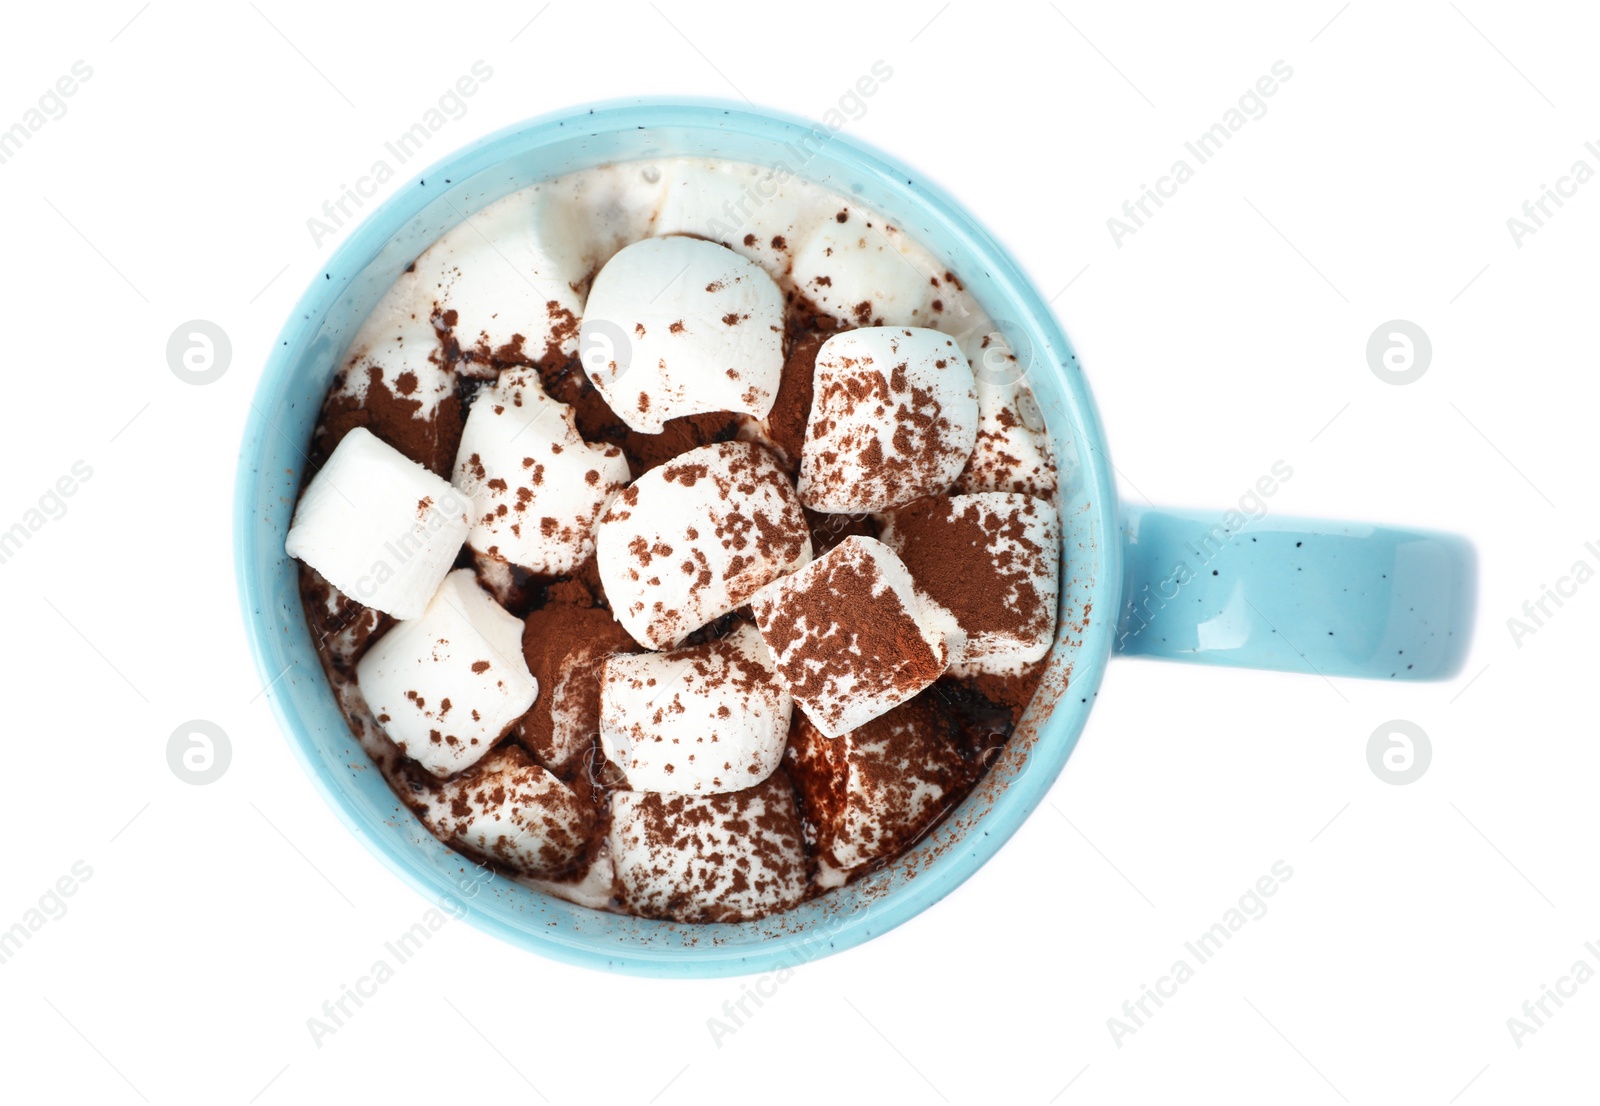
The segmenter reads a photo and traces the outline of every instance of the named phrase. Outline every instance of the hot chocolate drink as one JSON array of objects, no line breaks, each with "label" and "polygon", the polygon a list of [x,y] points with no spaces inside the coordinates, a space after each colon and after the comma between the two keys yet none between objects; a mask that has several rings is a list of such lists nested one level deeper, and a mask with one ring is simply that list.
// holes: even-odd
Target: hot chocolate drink
[{"label": "hot chocolate drink", "polygon": [[299,560],[306,617],[344,716],[399,798],[441,841],[521,881],[585,906],[689,923],[752,919],[785,909],[895,860],[966,796],[1032,697],[1055,635],[1061,551],[1055,464],[1041,417],[1005,338],[959,281],[898,228],[844,197],[766,167],[696,159],[589,169],[511,194],[469,217],[415,259],[356,334],[324,403],[286,550]]}]

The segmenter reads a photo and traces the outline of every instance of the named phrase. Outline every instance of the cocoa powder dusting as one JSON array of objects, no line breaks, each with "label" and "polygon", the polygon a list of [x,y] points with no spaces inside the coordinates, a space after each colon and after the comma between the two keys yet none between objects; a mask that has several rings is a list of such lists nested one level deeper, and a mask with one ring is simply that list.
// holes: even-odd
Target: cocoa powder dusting
[{"label": "cocoa powder dusting", "polygon": [[390,446],[448,480],[465,423],[461,400],[454,394],[445,396],[430,415],[421,417],[422,399],[406,397],[418,387],[414,373],[401,373],[396,383],[398,391],[390,389],[379,366],[369,364],[366,368],[366,396],[358,398],[344,390],[345,373],[355,370],[353,365],[338,375],[326,399],[312,441],[310,456],[313,469],[320,468],[349,431],[362,426]]},{"label": "cocoa powder dusting", "polygon": [[809,581],[790,590],[782,603],[773,604],[762,632],[795,699],[813,702],[835,697],[842,686],[852,688],[852,694],[910,693],[931,683],[944,670],[945,658],[930,648],[913,616],[864,555],[845,556],[843,548],[825,562],[814,563]]},{"label": "cocoa powder dusting", "polygon": [[786,471],[793,475],[797,470],[813,400],[814,373],[817,352],[827,339],[849,328],[818,309],[805,297],[794,295],[789,298],[786,328],[786,356],[777,393],[767,420],[768,434]]},{"label": "cocoa powder dusting", "polygon": [[[783,667],[799,695],[863,673],[894,688],[923,690],[845,738],[822,739],[797,708],[783,767],[755,789],[709,800],[653,796],[645,822],[654,848],[694,850],[714,825],[756,842],[755,869],[713,851],[695,857],[696,870],[733,900],[805,878],[822,862],[850,866],[849,880],[890,863],[934,828],[969,791],[1010,736],[1046,671],[1044,660],[1013,676],[939,677],[943,661],[924,641],[912,617],[867,565],[839,561],[817,588],[767,628],[775,653],[798,642]],[[500,599],[524,621],[523,655],[540,688],[535,705],[511,730],[515,741],[497,752],[512,769],[507,794],[468,787],[448,813],[465,825],[472,801],[488,805],[523,798],[551,843],[540,864],[575,871],[594,858],[606,839],[613,793],[627,780],[601,753],[597,739],[600,671],[604,655],[638,648],[612,615],[593,556],[572,574],[550,579],[515,570]],[[491,350],[479,336],[458,336],[456,312],[434,309],[439,344],[428,359],[453,379],[453,388],[423,417],[428,376],[407,370],[388,379],[379,367],[352,359],[334,380],[313,433],[308,479],[352,428],[362,426],[407,456],[449,480],[467,410],[481,388],[509,366],[532,366],[549,396],[572,407],[581,437],[622,451],[635,478],[696,447],[739,439],[747,420],[725,411],[670,420],[659,435],[635,433],[608,407],[571,352],[580,321],[553,300],[545,306],[552,337],[545,349],[529,349],[521,334]],[[1021,630],[1030,617],[1027,579],[986,552],[996,537],[1021,533],[939,508],[941,501],[918,501],[896,513],[902,558],[920,586],[961,619]],[[877,321],[869,300],[848,307],[849,321],[835,320],[791,287],[786,293],[785,362],[765,431],[782,472],[753,466],[732,481],[751,485],[795,475],[812,410],[816,352],[835,333]],[[313,571],[301,566],[299,591],[320,659],[331,678],[352,680],[355,661],[393,621],[339,594]],[[884,404],[881,425],[895,427],[899,467],[922,465],[943,417],[926,394],[895,395],[888,374],[837,399],[844,407]],[[780,557],[797,540],[798,525],[732,510],[714,538],[735,548]],[[622,905],[647,915],[691,921],[735,920],[750,915],[704,903],[706,888],[686,887],[659,900]],[[828,515],[804,512],[817,558],[850,536],[877,536],[880,526],[871,515]],[[421,816],[441,784],[399,756],[383,770],[403,802]],[[651,547],[651,570],[704,575],[705,568],[678,550]],[[686,643],[714,642],[753,616],[746,607],[690,634]],[[875,816],[854,829],[856,851],[846,849],[847,813],[861,792],[873,796]],[[803,822],[807,873],[797,873],[775,842],[794,838]],[[549,799],[534,785],[536,765],[549,769],[571,789]],[[616,501],[631,508],[638,494],[630,487]],[[729,314],[721,323],[738,328],[745,318]],[[784,236],[772,237],[773,250],[788,249]],[[487,858],[510,871],[508,856]],[[907,473],[880,473],[892,484]],[[457,567],[475,564],[464,550]]]},{"label": "cocoa powder dusting", "polygon": [[1036,555],[1041,550],[1027,538],[1023,515],[1051,508],[1030,498],[1024,508],[999,516],[970,501],[963,506],[949,497],[927,497],[893,513],[900,556],[920,588],[953,613],[962,626],[1025,636],[1053,620],[1037,592],[1029,562],[996,550],[1009,541]]},{"label": "cocoa powder dusting", "polygon": [[571,776],[574,760],[586,751],[557,734],[553,707],[575,715],[562,721],[567,728],[586,737],[598,731],[601,658],[612,652],[633,652],[637,649],[630,635],[612,616],[609,610],[591,605],[592,597],[573,580],[551,588],[551,597],[543,607],[526,615],[522,650],[530,671],[538,682],[540,691],[532,708],[519,723],[515,734],[537,761],[560,777]]}]

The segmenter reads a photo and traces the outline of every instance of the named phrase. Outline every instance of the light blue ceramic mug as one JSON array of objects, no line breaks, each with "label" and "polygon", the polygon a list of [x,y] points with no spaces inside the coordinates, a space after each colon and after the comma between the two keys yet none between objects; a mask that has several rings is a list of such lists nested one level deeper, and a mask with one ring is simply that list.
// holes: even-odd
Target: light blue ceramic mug
[{"label": "light blue ceramic mug", "polygon": [[[1444,678],[1460,667],[1473,621],[1474,563],[1469,545],[1449,535],[1275,518],[1264,511],[1273,477],[1233,507],[1209,514],[1128,510],[1117,499],[1098,419],[1077,359],[1046,304],[1002,248],[956,202],[903,166],[815,123],[719,103],[635,101],[577,109],[512,126],[453,154],[401,188],[354,230],[301,298],[267,362],[242,445],[234,505],[236,569],[250,641],[280,723],[322,794],[375,853],[421,892],[514,944],[569,962],[602,969],[663,976],[708,976],[773,971],[859,944],[931,906],[985,863],[1040,803],[1077,743],[1110,655],[1118,651],[1214,664],[1396,679]],[[1056,446],[1064,490],[1061,632],[1039,695],[978,789],[917,847],[884,869],[784,914],[749,923],[692,926],[613,915],[570,905],[502,878],[484,879],[424,829],[397,800],[353,739],[319,666],[284,542],[320,403],[354,331],[399,273],[444,231],[502,196],[547,178],[604,163],[691,155],[780,166],[882,213],[956,272],[989,315],[1004,321]]]}]

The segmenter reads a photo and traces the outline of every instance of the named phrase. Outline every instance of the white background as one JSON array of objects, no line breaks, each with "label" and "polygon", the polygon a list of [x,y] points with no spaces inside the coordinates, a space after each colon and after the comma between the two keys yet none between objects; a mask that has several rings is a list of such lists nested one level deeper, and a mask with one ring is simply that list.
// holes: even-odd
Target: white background
[{"label": "white background", "polygon": [[[738,5],[384,5],[362,13],[325,3],[124,3],[96,7],[25,5],[9,13],[0,72],[0,126],[10,126],[80,58],[94,76],[0,171],[9,343],[0,530],[17,521],[79,459],[94,475],[0,571],[8,667],[2,929],[81,859],[94,874],[0,971],[0,1095],[11,1101],[177,1102],[414,1101],[1045,1101],[1504,1102],[1593,1096],[1600,981],[1588,983],[1518,1048],[1506,1024],[1599,940],[1594,667],[1600,584],[1588,584],[1519,646],[1505,623],[1600,540],[1593,490],[1597,183],[1589,183],[1519,248],[1505,222],[1600,139],[1596,14],[1577,5],[1439,3],[1186,6],[974,3]],[[901,929],[799,972],[720,1048],[706,1026],[749,981],[661,982],[608,977],[543,961],[453,922],[319,1050],[305,1024],[427,907],[344,830],[289,754],[246,655],[230,568],[231,481],[247,404],[273,336],[336,242],[314,246],[305,223],[480,58],[495,75],[430,145],[428,160],[508,122],[592,98],[670,92],[740,98],[817,118],[878,58],[895,71],[848,132],[905,159],[954,193],[1009,246],[1059,312],[1094,385],[1126,498],[1179,506],[1225,507],[1280,458],[1295,468],[1273,512],[1419,524],[1470,534],[1482,556],[1476,645],[1459,679],[1411,686],[1116,661],[1079,748],[1044,806],[996,859],[951,897]],[[1295,74],[1249,124],[1135,235],[1115,245],[1105,223],[1281,58]],[[1295,873],[1257,918],[1119,1048],[1106,1023],[1280,859]],[[168,371],[167,336],[194,317],[216,321],[233,339],[233,365],[218,383],[195,388]],[[1422,380],[1396,388],[1368,370],[1367,336],[1394,317],[1425,327],[1435,354]],[[219,783],[194,788],[167,769],[168,734],[197,717],[230,734],[234,761]],[[1367,765],[1368,735],[1398,717],[1431,735],[1432,766],[1411,786],[1386,784]]]}]

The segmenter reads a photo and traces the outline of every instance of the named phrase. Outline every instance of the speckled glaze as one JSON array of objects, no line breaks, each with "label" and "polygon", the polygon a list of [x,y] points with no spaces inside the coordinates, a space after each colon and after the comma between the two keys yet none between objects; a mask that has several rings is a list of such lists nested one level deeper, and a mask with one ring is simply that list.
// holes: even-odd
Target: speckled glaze
[{"label": "speckled glaze", "polygon": [[[1131,517],[1126,550],[1135,571],[1125,589],[1119,508],[1098,420],[1075,355],[1045,303],[1003,249],[950,198],[901,165],[838,134],[803,148],[801,138],[827,132],[814,123],[720,103],[632,101],[577,109],[515,125],[458,151],[409,182],[354,229],[302,296],[266,363],[242,444],[235,492],[235,558],[245,622],[261,678],[284,731],[323,797],[380,858],[428,899],[513,944],[584,967],[646,975],[700,977],[776,971],[860,944],[928,908],[975,872],[1041,803],[1076,745],[1118,636],[1118,603],[1168,574],[1170,548],[1186,539],[1181,515]],[[976,790],[923,841],[886,868],[790,911],[754,922],[693,926],[615,915],[578,907],[502,877],[488,877],[432,836],[398,801],[347,728],[316,656],[284,542],[317,412],[349,340],[398,273],[446,230],[506,194],[552,176],[609,163],[678,155],[778,165],[879,211],[940,258],[991,315],[1008,323],[1055,446],[1061,481],[1063,565],[1059,630],[1044,682],[1013,737]],[[1418,559],[1412,546],[1444,539],[1308,524],[1296,535],[1263,522],[1218,562],[1210,584],[1192,583],[1123,650],[1221,663],[1294,668],[1274,636],[1330,672],[1405,676],[1442,675],[1465,646],[1464,615],[1426,585],[1433,564],[1468,565],[1471,558]],[[1450,626],[1455,653],[1403,608],[1422,592]],[[1209,628],[1238,626],[1244,637],[1225,648]],[[1260,625],[1241,616],[1235,594],[1259,607]],[[1403,646],[1410,670],[1386,661]],[[1312,627],[1335,638],[1311,646]],[[1337,590],[1347,572],[1357,598]]]},{"label": "speckled glaze", "polygon": [[1470,642],[1475,590],[1475,555],[1466,540],[1450,535],[1367,525],[1300,519],[1254,518],[1241,512],[1170,512],[1124,507],[1124,591],[1116,645],[1119,652],[1212,664],[1336,676],[1395,679],[1443,679],[1459,670]]}]

